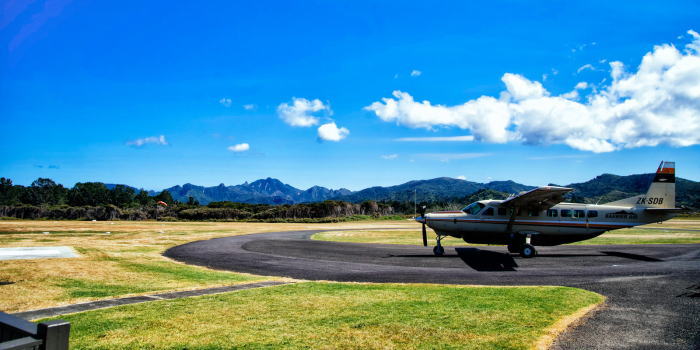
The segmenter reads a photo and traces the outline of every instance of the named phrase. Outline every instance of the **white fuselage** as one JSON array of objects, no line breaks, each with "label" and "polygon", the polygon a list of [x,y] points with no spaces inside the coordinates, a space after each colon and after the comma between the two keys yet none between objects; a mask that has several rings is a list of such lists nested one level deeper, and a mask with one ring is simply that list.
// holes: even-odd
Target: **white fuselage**
[{"label": "white fuselage", "polygon": [[487,200],[477,202],[482,208],[473,214],[465,211],[448,211],[431,213],[424,216],[426,224],[440,235],[459,237],[470,243],[507,244],[510,240],[513,233],[531,235],[534,245],[554,245],[579,241],[595,237],[607,231],[667,220],[674,216],[673,214],[651,214],[641,207],[599,205],[572,203],[560,203],[548,210],[529,212],[523,209],[514,216],[511,223],[511,211],[498,207],[500,200]]}]

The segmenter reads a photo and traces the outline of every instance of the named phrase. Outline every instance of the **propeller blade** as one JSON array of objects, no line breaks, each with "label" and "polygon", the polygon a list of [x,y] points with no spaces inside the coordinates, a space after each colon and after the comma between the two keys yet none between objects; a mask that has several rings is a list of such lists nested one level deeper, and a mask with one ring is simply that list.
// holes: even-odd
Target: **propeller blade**
[{"label": "propeller blade", "polygon": [[427,246],[427,239],[426,226],[424,222],[422,225],[422,231],[423,245],[426,246]]}]

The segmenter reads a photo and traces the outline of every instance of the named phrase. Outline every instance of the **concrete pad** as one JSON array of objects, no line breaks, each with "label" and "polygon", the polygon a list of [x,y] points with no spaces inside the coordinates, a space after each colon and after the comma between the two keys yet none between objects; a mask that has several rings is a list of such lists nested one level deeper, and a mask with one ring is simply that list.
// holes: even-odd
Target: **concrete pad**
[{"label": "concrete pad", "polygon": [[66,246],[58,246],[56,247],[22,247],[0,248],[0,260],[34,259],[53,258],[71,258],[80,256],[73,249],[72,247]]}]

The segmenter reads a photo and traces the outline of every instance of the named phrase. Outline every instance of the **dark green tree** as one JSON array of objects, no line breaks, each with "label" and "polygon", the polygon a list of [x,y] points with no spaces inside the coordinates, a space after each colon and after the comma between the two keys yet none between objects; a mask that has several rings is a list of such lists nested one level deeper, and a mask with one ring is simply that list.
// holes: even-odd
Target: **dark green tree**
[{"label": "dark green tree", "polygon": [[122,208],[127,207],[134,203],[135,195],[133,188],[123,185],[117,185],[110,191],[111,199],[111,203],[114,205]]},{"label": "dark green tree", "polygon": [[95,182],[89,182],[85,183],[78,183],[69,191],[68,200],[69,204],[73,206],[82,206],[86,205],[93,206],[105,205],[110,203],[110,192],[103,183]]},{"label": "dark green tree", "polygon": [[142,190],[141,189],[137,195],[136,195],[135,199],[136,203],[137,203],[142,206],[148,206],[152,205],[154,200],[153,199],[146,191]]},{"label": "dark green tree", "polygon": [[12,205],[19,204],[19,191],[24,187],[20,186],[13,186],[13,183],[11,179],[2,177],[0,179],[0,205]]},{"label": "dark green tree", "polygon": [[200,205],[199,201],[194,198],[195,197],[189,196],[188,198],[187,205],[190,206],[198,206]]},{"label": "dark green tree", "polygon": [[154,197],[155,202],[156,201],[162,201],[170,205],[174,203],[174,200],[172,196],[168,190],[164,190],[159,194]]},{"label": "dark green tree", "polygon": [[20,195],[21,202],[33,205],[53,205],[64,202],[67,192],[67,190],[61,185],[56,184],[53,180],[46,178],[38,178],[37,180],[33,181],[30,187],[22,188]]}]

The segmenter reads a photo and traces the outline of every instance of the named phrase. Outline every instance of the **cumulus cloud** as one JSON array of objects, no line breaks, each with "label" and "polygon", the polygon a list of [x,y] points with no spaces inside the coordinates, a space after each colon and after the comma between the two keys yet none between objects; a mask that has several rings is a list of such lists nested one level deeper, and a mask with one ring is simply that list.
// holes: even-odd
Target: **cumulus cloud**
[{"label": "cumulus cloud", "polygon": [[411,71],[410,76],[413,77],[417,77],[421,75],[423,73],[419,70],[415,70],[415,69]]},{"label": "cumulus cloud", "polygon": [[250,145],[247,143],[242,143],[231,146],[230,145],[227,149],[230,151],[235,152],[244,152],[249,150],[250,149]]},{"label": "cumulus cloud", "polygon": [[663,144],[679,147],[700,144],[700,59],[700,34],[689,32],[693,39],[682,51],[672,45],[666,44],[656,46],[644,56],[636,71],[629,71],[620,61],[609,62],[611,82],[590,92],[579,103],[578,96],[552,96],[540,83],[516,74],[507,73],[501,78],[506,88],[499,97],[483,96],[455,106],[433,104],[429,101],[417,101],[407,92],[393,91],[393,98],[384,98],[364,108],[384,121],[415,128],[434,129],[438,127],[455,127],[470,131],[475,140],[496,143],[518,141],[527,144],[565,144],[575,149],[594,152],[609,152],[622,149]]},{"label": "cumulus cloud", "polygon": [[329,106],[323,104],[319,99],[309,100],[302,98],[292,98],[292,104],[282,103],[278,106],[277,111],[280,118],[286,123],[292,126],[301,127],[308,127],[316,125],[319,123],[319,117],[314,115],[314,113],[325,111],[330,115],[332,112]]},{"label": "cumulus cloud", "polygon": [[253,104],[247,104],[243,105],[243,107],[245,110],[251,110],[255,109],[256,106]]},{"label": "cumulus cloud", "polygon": [[161,136],[154,136],[137,139],[130,141],[126,143],[127,145],[137,147],[141,147],[148,144],[163,145],[168,145],[168,142],[166,140],[164,135],[159,135]]},{"label": "cumulus cloud", "polygon": [[225,98],[221,98],[219,101],[220,104],[226,107],[230,107],[232,104],[232,100],[229,98],[223,97]]},{"label": "cumulus cloud", "polygon": [[400,138],[394,139],[394,141],[405,142],[467,142],[474,141],[474,136],[470,135],[466,135],[464,136],[438,137],[410,137]]},{"label": "cumulus cloud", "polygon": [[400,156],[397,154],[390,154],[386,155],[382,155],[381,158],[387,160],[393,160],[398,158]]},{"label": "cumulus cloud", "polygon": [[462,175],[458,176],[455,178],[461,180],[466,180],[466,176]]},{"label": "cumulus cloud", "polygon": [[338,127],[335,122],[332,122],[321,125],[318,129],[318,137],[323,140],[336,142],[341,140],[345,138],[349,135],[349,129],[342,127]]}]

